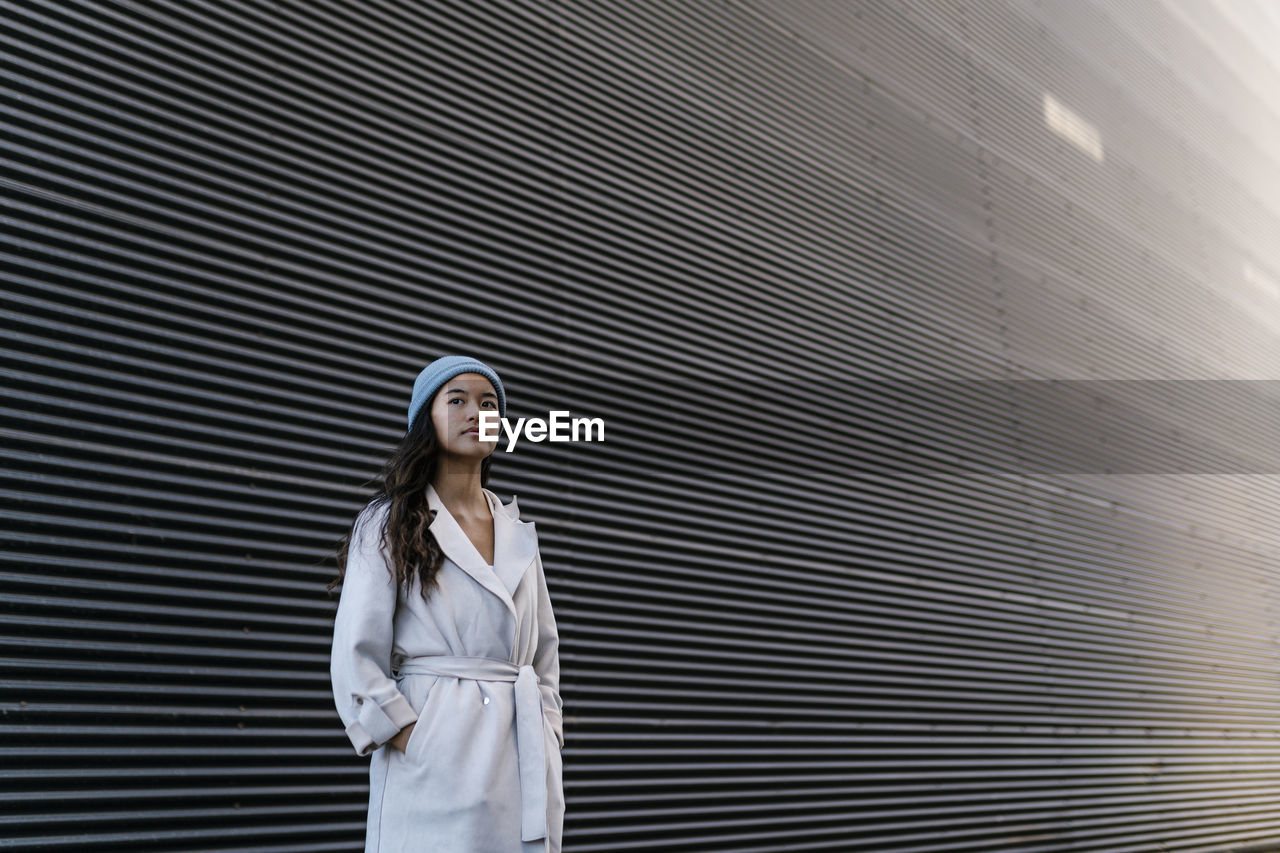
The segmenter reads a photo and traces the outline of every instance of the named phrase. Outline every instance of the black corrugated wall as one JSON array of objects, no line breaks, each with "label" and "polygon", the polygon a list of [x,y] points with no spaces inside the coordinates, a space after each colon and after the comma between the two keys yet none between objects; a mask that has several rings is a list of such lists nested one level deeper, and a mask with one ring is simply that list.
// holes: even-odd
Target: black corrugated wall
[{"label": "black corrugated wall", "polygon": [[[561,409],[606,420],[604,444],[523,444],[497,461],[492,486],[536,521],[562,636],[568,851],[1223,851],[1280,847],[1280,636],[1277,632],[1278,469],[1226,473],[1193,435],[1182,444],[1134,429],[1135,455],[1022,401],[1026,380],[1135,380],[1116,398],[1138,407],[1166,379],[1187,411],[1220,411],[1224,380],[1268,380],[1280,365],[1280,71],[1273,48],[1280,17],[1268,3],[754,0],[674,3],[0,2],[0,126],[4,547],[0,581],[0,845],[5,850],[356,851],[363,845],[367,771],[344,737],[328,686],[330,553],[399,432],[416,370],[442,352],[473,352],[501,371],[517,417]],[[1274,423],[1225,415],[1239,426],[1224,450],[1246,457],[1275,441]],[[1022,449],[1073,448],[1037,473],[1011,461],[1009,439]]]}]

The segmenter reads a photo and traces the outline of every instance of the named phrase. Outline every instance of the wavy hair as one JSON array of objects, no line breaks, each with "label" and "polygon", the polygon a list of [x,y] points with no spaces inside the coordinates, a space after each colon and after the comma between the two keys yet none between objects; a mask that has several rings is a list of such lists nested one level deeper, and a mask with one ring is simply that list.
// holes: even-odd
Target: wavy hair
[{"label": "wavy hair", "polygon": [[[326,588],[331,595],[344,579],[353,533],[359,537],[360,516],[376,517],[378,508],[388,505],[376,542],[388,545],[395,582],[407,590],[416,574],[423,599],[428,598],[443,560],[443,554],[433,534],[428,528],[436,514],[428,507],[426,490],[437,472],[440,447],[430,412],[431,401],[427,401],[408,431],[389,455],[380,472],[363,485],[376,484],[377,490],[357,516],[356,521],[334,547],[339,576],[329,582]],[[492,454],[481,461],[481,485],[488,485]]]}]

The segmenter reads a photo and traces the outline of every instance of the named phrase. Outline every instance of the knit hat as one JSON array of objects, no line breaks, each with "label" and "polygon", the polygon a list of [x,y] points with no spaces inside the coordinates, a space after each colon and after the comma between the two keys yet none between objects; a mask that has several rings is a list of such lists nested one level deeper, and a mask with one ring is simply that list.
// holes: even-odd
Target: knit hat
[{"label": "knit hat", "polygon": [[415,381],[408,411],[408,428],[411,428],[420,409],[430,401],[434,395],[446,382],[459,374],[473,372],[485,376],[493,385],[498,397],[499,416],[505,418],[506,408],[506,400],[504,388],[496,371],[474,358],[456,355],[441,356],[421,370]]}]

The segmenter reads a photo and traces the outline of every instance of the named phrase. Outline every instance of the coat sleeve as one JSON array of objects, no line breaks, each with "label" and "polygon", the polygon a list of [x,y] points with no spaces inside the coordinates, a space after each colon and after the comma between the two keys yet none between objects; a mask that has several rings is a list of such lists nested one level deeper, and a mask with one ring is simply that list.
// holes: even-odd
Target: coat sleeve
[{"label": "coat sleeve", "polygon": [[551,721],[557,740],[559,748],[563,749],[564,742],[563,727],[563,704],[559,688],[560,676],[558,631],[540,554],[538,554],[535,565],[538,600],[537,610],[538,630],[537,646],[532,665],[539,678],[539,688],[542,698],[544,716]]},{"label": "coat sleeve", "polygon": [[379,542],[381,515],[365,507],[354,522],[335,621],[331,654],[331,682],[337,709],[351,743],[359,755],[368,755],[393,737],[405,726],[417,719],[417,715],[390,675],[390,663],[397,589]]}]

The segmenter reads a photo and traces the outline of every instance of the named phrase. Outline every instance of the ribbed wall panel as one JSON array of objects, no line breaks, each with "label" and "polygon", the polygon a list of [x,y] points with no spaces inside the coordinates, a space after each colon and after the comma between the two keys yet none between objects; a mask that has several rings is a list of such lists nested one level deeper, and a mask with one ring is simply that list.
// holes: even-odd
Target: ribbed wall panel
[{"label": "ribbed wall panel", "polygon": [[[1223,399],[1210,380],[1267,380],[1280,365],[1279,66],[1269,52],[1280,18],[1264,3],[750,0],[721,2],[0,2],[0,147],[5,533],[0,579],[0,848],[18,851],[354,851],[362,848],[368,772],[343,735],[328,687],[330,553],[399,431],[414,372],[441,352],[472,351],[502,372],[517,418],[559,409],[606,419],[604,444],[522,444],[496,461],[494,487],[536,521],[562,637],[567,851],[1280,851],[1280,655],[1276,473],[1175,475],[1222,458],[1269,459],[1265,406],[1221,412],[1232,446],[1212,446],[1206,420],[1173,445],[1154,428],[1131,437],[1136,474],[1105,474],[1120,452],[1047,409],[1018,409],[1014,387],[948,380],[1183,379],[1177,401],[1194,411]],[[1046,127],[1047,94],[1098,132],[1099,160]],[[1032,473],[1010,460],[1011,439],[1031,457],[1074,431],[1058,472]],[[1155,386],[1126,402],[1149,414]]]}]

